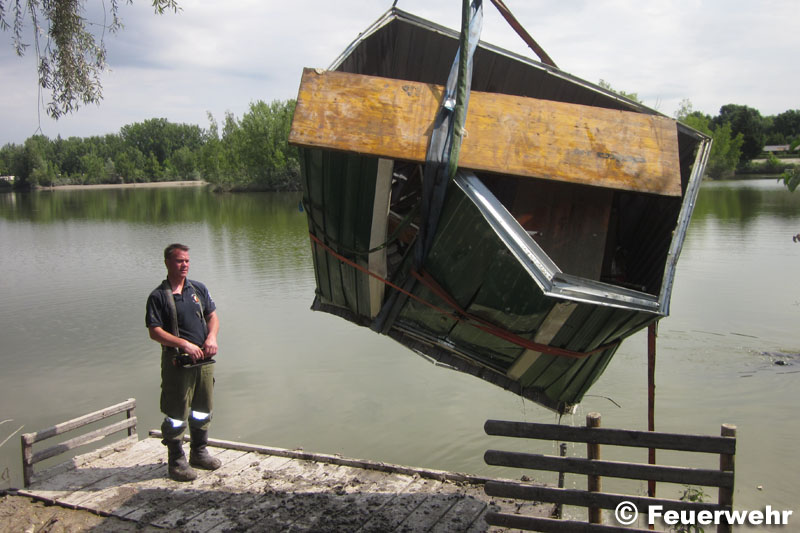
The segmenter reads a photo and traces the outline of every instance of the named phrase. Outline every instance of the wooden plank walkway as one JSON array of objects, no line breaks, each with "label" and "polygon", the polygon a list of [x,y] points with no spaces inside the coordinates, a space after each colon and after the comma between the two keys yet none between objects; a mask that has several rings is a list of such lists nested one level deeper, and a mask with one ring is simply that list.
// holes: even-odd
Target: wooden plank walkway
[{"label": "wooden plank walkway", "polygon": [[115,516],[145,526],[196,532],[252,531],[377,532],[461,532],[504,531],[487,525],[484,517],[488,511],[550,516],[553,506],[487,497],[484,491],[485,478],[304,452],[215,440],[210,441],[209,451],[223,461],[223,467],[213,472],[199,470],[197,479],[189,484],[168,480],[166,473],[166,450],[157,436],[137,441],[134,436],[38,474],[31,485],[18,493],[65,507],[89,510],[104,516]]}]

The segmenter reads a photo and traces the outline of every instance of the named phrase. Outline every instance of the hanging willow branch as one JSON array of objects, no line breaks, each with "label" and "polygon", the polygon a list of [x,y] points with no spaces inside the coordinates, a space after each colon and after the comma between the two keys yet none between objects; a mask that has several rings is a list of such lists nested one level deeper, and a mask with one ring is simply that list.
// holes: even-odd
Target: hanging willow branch
[{"label": "hanging willow branch", "polygon": [[[31,44],[25,42],[27,30],[32,29],[32,41],[37,60],[39,85],[41,89],[51,92],[51,100],[47,107],[47,114],[56,119],[87,104],[98,103],[102,100],[102,87],[100,76],[107,69],[105,40],[105,33],[117,33],[122,27],[119,11],[119,0],[109,0],[108,7],[103,1],[103,10],[105,18],[101,23],[90,21],[85,18],[85,0],[0,0],[0,30],[11,32],[13,49],[21,57]],[[177,0],[151,0],[156,15],[168,11],[178,12]],[[125,0],[127,4],[132,4],[134,0]]]}]

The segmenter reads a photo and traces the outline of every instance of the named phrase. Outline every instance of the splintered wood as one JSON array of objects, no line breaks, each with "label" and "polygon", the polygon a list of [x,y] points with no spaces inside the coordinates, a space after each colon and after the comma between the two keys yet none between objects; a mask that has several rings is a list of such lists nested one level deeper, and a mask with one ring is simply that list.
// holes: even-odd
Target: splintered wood
[{"label": "splintered wood", "polygon": [[[483,517],[489,510],[515,512],[520,505],[504,500],[495,500],[485,495],[482,483],[463,475],[386,465],[364,461],[317,455],[339,463],[302,458],[316,454],[232,443],[230,447],[209,447],[210,452],[223,461],[223,467],[213,472],[198,470],[198,479],[187,484],[168,480],[165,448],[157,438],[148,438],[74,463],[75,468],[44,471],[31,486],[19,493],[71,508],[86,509],[105,516],[115,516],[145,526],[199,532],[247,531],[398,531],[477,532],[489,529]],[[523,503],[527,514],[549,515],[553,507]]]},{"label": "splintered wood", "polygon": [[[676,122],[666,117],[530,98],[473,91],[470,100],[459,164],[463,168],[521,177],[538,178],[601,187],[673,196],[681,196],[681,186]],[[424,161],[435,117],[442,95],[442,86],[379,77],[305,69],[302,77],[289,142],[299,146],[346,151],[399,160]]]}]

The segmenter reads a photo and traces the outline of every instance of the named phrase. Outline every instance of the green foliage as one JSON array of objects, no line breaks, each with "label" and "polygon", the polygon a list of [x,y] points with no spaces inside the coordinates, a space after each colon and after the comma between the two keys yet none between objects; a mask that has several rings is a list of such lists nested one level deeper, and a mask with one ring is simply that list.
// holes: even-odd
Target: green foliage
[{"label": "green foliage", "polygon": [[[786,187],[787,187],[790,192],[794,192],[800,183],[800,166],[794,165],[793,167],[788,169],[782,174],[782,178]],[[800,137],[799,137],[793,141],[790,146],[790,151],[794,151],[800,147]]]},{"label": "green foliage", "polygon": [[[684,502],[702,503],[706,501],[707,497],[702,488],[689,486],[687,485],[679,499]],[[676,533],[704,533],[704,529],[698,525],[686,525],[680,524],[670,529]]]},{"label": "green foliage", "polygon": [[737,167],[737,174],[780,174],[787,169],[793,166],[773,154],[767,154],[767,158],[762,161],[752,161],[742,164]]},{"label": "green foliage", "polygon": [[765,122],[759,111],[744,105],[728,104],[720,108],[720,113],[712,121],[712,126],[717,127],[729,122],[734,135],[742,134],[743,138],[740,161],[744,162],[752,160],[760,155],[766,143]]},{"label": "green foliage", "polygon": [[164,118],[158,119],[149,119],[144,122],[123,126],[120,131],[120,137],[123,143],[135,148],[147,156],[154,155],[161,166],[179,149],[184,148],[194,151],[198,149],[202,143],[203,133],[199,126],[193,125],[171,123]]},{"label": "green foliage", "polygon": [[767,117],[771,119],[767,130],[768,140],[768,144],[787,144],[800,135],[800,110],[789,110],[772,117]]},{"label": "green foliage", "polygon": [[127,183],[151,181],[205,180],[225,189],[294,190],[299,189],[299,163],[296,149],[288,145],[288,136],[295,105],[294,101],[274,101],[270,104],[259,101],[251,104],[248,112],[240,121],[230,113],[226,114],[222,135],[213,116],[209,115],[209,131],[193,125],[171,123],[164,118],[147,120],[122,127],[119,134],[99,137],[63,139],[59,137],[52,141],[42,135],[29,138],[22,147],[10,144],[0,148],[0,169],[2,173],[16,176],[15,187],[22,188],[68,184]]},{"label": "green foliage", "polygon": [[638,103],[642,103],[638,96],[638,93],[630,93],[614,89],[612,87],[609,83],[601,79],[598,84],[602,88],[616,93],[625,98],[629,99]]},{"label": "green foliage", "polygon": [[53,162],[53,152],[47,137],[40,135],[36,135],[26,140],[22,148],[15,156],[12,169],[17,179],[17,183],[47,186],[53,185],[57,178]]},{"label": "green foliage", "polygon": [[11,162],[13,151],[12,145],[8,144],[0,148],[0,176],[12,175],[11,166]]},{"label": "green foliage", "polygon": [[295,149],[287,144],[288,136],[294,109],[294,102],[285,103],[274,101],[268,105],[262,101],[251,103],[249,112],[244,115],[239,125],[242,142],[239,148],[241,152],[241,159],[244,163],[244,172],[251,182],[272,188],[283,188],[284,183],[299,175],[299,165]]},{"label": "green foliage", "polygon": [[679,102],[679,106],[674,115],[677,121],[685,122],[685,119],[694,113],[693,106],[689,98],[685,98]]},{"label": "green foliage", "polygon": [[706,174],[713,179],[723,179],[732,177],[736,169],[737,164],[740,159],[740,153],[743,142],[743,135],[740,133],[733,135],[731,126],[728,122],[714,128],[711,118],[698,112],[692,112],[681,121],[695,129],[712,137],[712,145],[706,169]]},{"label": "green foliage", "polygon": [[785,165],[781,160],[774,155],[770,153],[767,157],[766,164],[767,169],[771,172],[776,172],[782,169]]},{"label": "green foliage", "polygon": [[145,156],[137,148],[130,146],[125,146],[121,151],[117,153],[114,159],[114,171],[120,182],[134,183],[147,181],[144,170],[145,166]]},{"label": "green foliage", "polygon": [[[119,0],[111,0],[107,9],[103,3],[105,19],[101,21],[90,21],[84,17],[84,1],[13,0],[0,0],[0,30],[11,32],[13,47],[18,56],[23,56],[29,45],[24,42],[26,29],[30,29],[38,65],[39,87],[50,91],[52,99],[47,106],[47,114],[56,119],[77,109],[82,105],[99,102],[102,98],[102,88],[100,76],[107,66],[104,38],[106,32],[113,34],[122,28],[119,12]],[[177,0],[152,0],[154,11],[160,15],[169,10],[178,12]],[[134,0],[126,0],[130,4]]]},{"label": "green foliage", "polygon": [[205,145],[198,155],[198,164],[205,179],[224,189],[293,190],[299,188],[299,162],[296,148],[288,146],[288,137],[296,101],[290,100],[285,102],[277,101],[267,104],[262,101],[251,103],[248,111],[239,121],[230,113],[226,114],[221,136],[218,135],[219,127],[213,116],[209,115],[210,127]]},{"label": "green foliage", "polygon": [[[675,118],[688,124],[687,118],[694,115],[707,118],[709,122],[709,131],[715,131],[727,122],[731,125],[731,131],[734,138],[741,133],[742,141],[740,157],[738,162],[740,167],[746,169],[752,167],[747,165],[752,159],[760,156],[765,144],[781,145],[791,143],[793,139],[800,139],[800,110],[789,110],[777,115],[764,117],[756,110],[746,106],[731,104],[721,107],[719,115],[712,117],[694,112],[690,99],[683,99],[675,113]],[[714,144],[719,144],[716,136]],[[693,126],[703,131],[701,127]]]},{"label": "green foliage", "polygon": [[800,170],[796,167],[791,169],[784,172],[782,176],[783,182],[790,192],[794,192],[796,188],[800,185]]}]

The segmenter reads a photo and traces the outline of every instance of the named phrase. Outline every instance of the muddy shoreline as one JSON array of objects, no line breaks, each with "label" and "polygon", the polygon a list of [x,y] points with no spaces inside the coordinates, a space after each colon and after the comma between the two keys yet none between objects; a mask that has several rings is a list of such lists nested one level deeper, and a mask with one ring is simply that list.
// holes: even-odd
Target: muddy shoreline
[{"label": "muddy shoreline", "polygon": [[166,533],[178,530],[172,529],[163,529],[128,521],[114,517],[106,517],[84,510],[70,509],[56,505],[50,505],[32,498],[11,493],[0,493],[0,528],[4,531],[32,532],[33,531],[74,533],[87,531],[112,531],[120,533]]},{"label": "muddy shoreline", "polygon": [[136,188],[156,188],[179,187],[196,187],[209,185],[206,181],[168,181],[166,182],[154,182],[132,183],[110,184],[80,185],[61,185],[45,187],[37,187],[36,190],[44,191],[47,190],[77,190],[100,189],[113,189]]}]

